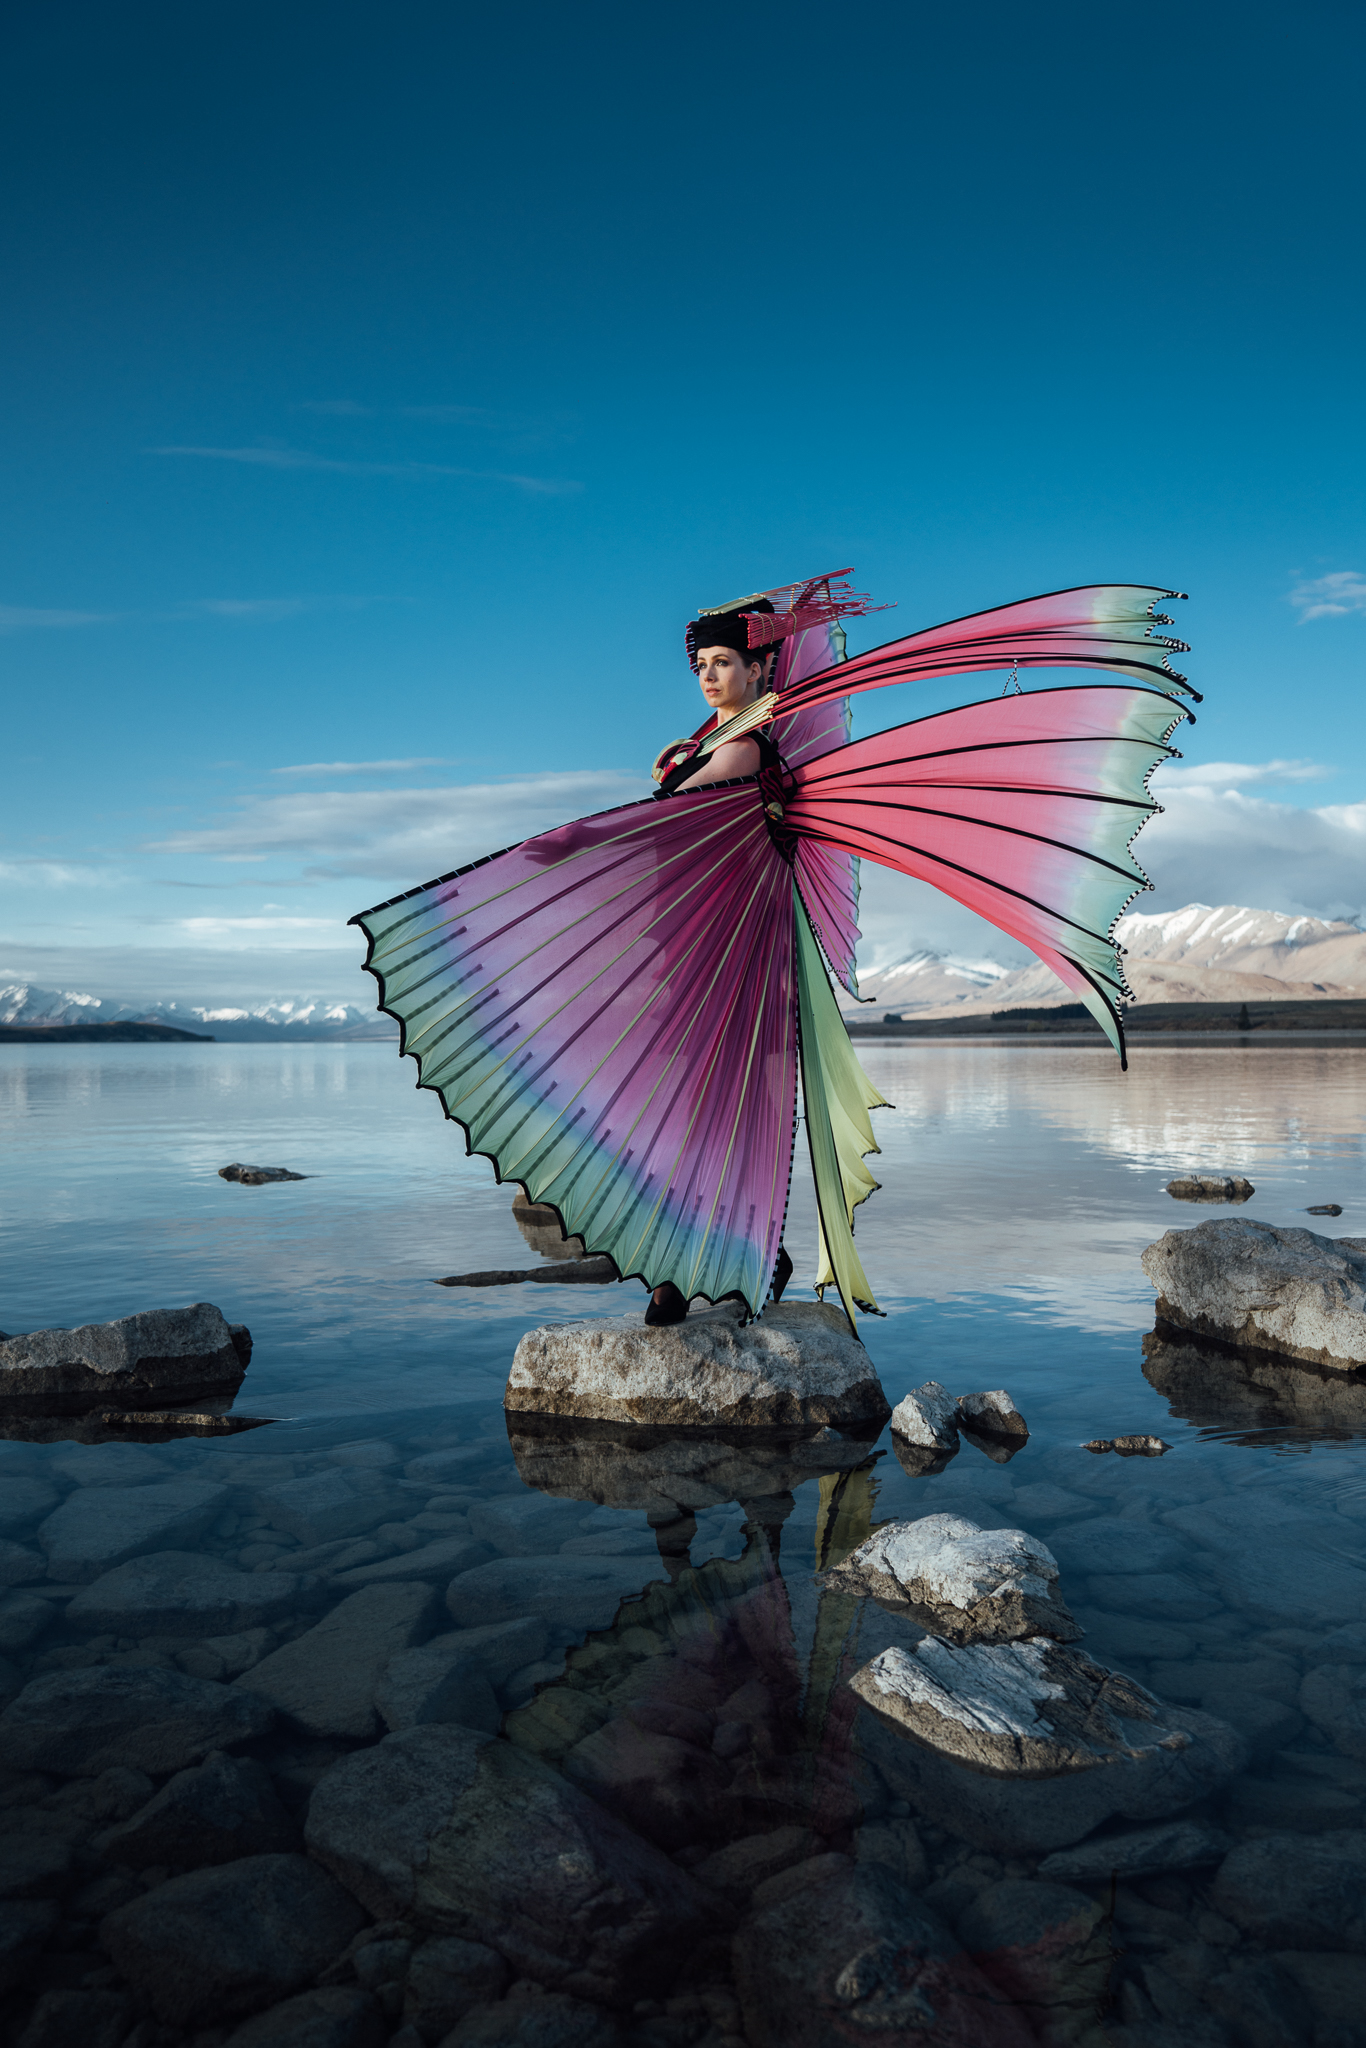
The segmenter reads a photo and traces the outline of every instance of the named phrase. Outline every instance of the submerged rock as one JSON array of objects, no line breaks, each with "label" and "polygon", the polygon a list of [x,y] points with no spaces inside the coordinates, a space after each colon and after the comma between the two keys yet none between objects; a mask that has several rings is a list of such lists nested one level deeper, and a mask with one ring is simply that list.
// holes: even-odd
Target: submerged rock
[{"label": "submerged rock", "polygon": [[882,1526],[825,1577],[834,1590],[873,1597],[908,1611],[929,1630],[956,1643],[1010,1641],[1046,1635],[1064,1643],[1078,1639],[1084,1632],[1053,1590],[1059,1568],[1050,1551],[1036,1538],[1016,1528],[984,1530],[964,1517],[942,1514]]},{"label": "submerged rock", "polygon": [[47,1329],[0,1339],[0,1413],[55,1415],[109,1408],[137,1409],[187,1403],[203,1396],[236,1394],[251,1357],[251,1336],[244,1326],[229,1326],[219,1309],[206,1302],[186,1307],[145,1311],[104,1324],[67,1329]]},{"label": "submerged rock", "polygon": [[890,1410],[866,1351],[850,1334],[842,1312],[819,1303],[783,1304],[744,1327],[725,1307],[696,1314],[673,1326],[650,1327],[632,1318],[543,1326],[524,1335],[517,1347],[503,1402],[507,1410],[666,1426],[799,1426],[885,1420]]},{"label": "submerged rock", "polygon": [[67,1624],[82,1631],[132,1637],[155,1636],[204,1637],[234,1634],[290,1617],[312,1600],[318,1581],[311,1576],[289,1573],[242,1573],[213,1556],[196,1552],[164,1551],[136,1558],[103,1575],[70,1602],[66,1614]]},{"label": "submerged rock", "polygon": [[607,1257],[588,1258],[572,1256],[537,1268],[490,1269],[439,1278],[434,1284],[450,1287],[487,1287],[531,1283],[554,1284],[589,1284],[602,1285],[614,1283],[620,1278],[614,1261]]},{"label": "submerged rock", "polygon": [[390,1660],[428,1636],[439,1604],[438,1591],[425,1583],[367,1586],[346,1596],[317,1626],[263,1658],[234,1682],[234,1691],[259,1697],[314,1736],[367,1740],[377,1733],[381,1722],[375,1703],[376,1688]]},{"label": "submerged rock", "polygon": [[218,1176],[228,1181],[252,1186],[291,1181],[300,1181],[309,1177],[285,1168],[256,1166],[234,1163],[218,1170]]},{"label": "submerged rock", "polygon": [[405,2023],[416,2028],[424,2042],[439,2041],[478,2004],[499,1999],[507,1987],[510,1974],[506,1961],[486,1945],[451,1937],[439,1937],[424,1943],[414,1951],[407,1975],[403,2011]]},{"label": "submerged rock", "polygon": [[230,1862],[242,1857],[298,1849],[300,1831],[275,1794],[269,1774],[257,1761],[214,1753],[196,1767],[177,1773],[138,1813],[99,1836],[96,1846],[113,1863],[139,1868],[161,1866],[194,1868]]},{"label": "submerged rock", "polygon": [[1321,1664],[1306,1674],[1299,1691],[1298,1704],[1301,1710],[1328,1738],[1341,1755],[1366,1763],[1366,1670],[1358,1664]]},{"label": "submerged rock", "polygon": [[1176,1199],[1190,1201],[1242,1203],[1255,1193],[1255,1187],[1243,1176],[1213,1175],[1188,1175],[1179,1177],[1166,1184],[1166,1191]]},{"label": "submerged rock", "polygon": [[1091,2020],[1106,1995],[1113,1955],[1100,1903],[1056,1882],[1008,1879],[987,1886],[957,1918],[957,1931],[975,1966],[1031,2021],[1043,2040],[1055,2040],[1069,2032],[1080,2032]]},{"label": "submerged rock", "polygon": [[1236,1846],[1222,1864],[1210,1890],[1213,1908],[1263,1948],[1366,1953],[1366,1835],[1356,1828],[1309,1835],[1294,1833],[1269,1834]]},{"label": "submerged rock", "polygon": [[380,2048],[390,2038],[389,2024],[378,2001],[370,1993],[354,1986],[323,1986],[300,1994],[245,2022],[231,2034],[223,2048]]},{"label": "submerged rock", "polygon": [[1111,1439],[1095,1439],[1084,1442],[1080,1447],[1094,1454],[1116,1453],[1121,1456],[1161,1456],[1173,1447],[1160,1438],[1149,1434],[1131,1434]]},{"label": "submerged rock", "polygon": [[1214,1337],[1243,1349],[1268,1351],[1338,1370],[1366,1367],[1366,1239],[1331,1239],[1300,1228],[1279,1228],[1250,1218],[1212,1220],[1187,1231],[1170,1231],[1142,1253],[1143,1270],[1158,1289],[1158,1323]]},{"label": "submerged rock", "polygon": [[732,1950],[747,2039],[757,2048],[841,2048],[863,2039],[895,2045],[931,2038],[945,2048],[1027,2048],[1034,2035],[1008,1995],[1002,1993],[973,1965],[956,1936],[934,1912],[877,1865],[850,1868],[844,1858],[821,1858],[829,1873],[762,1908],[737,1933]]},{"label": "submerged rock", "polygon": [[[94,1581],[130,1560],[152,1553],[176,1550],[198,1538],[231,1501],[229,1488],[195,1479],[182,1478],[126,1487],[94,1484],[79,1487],[39,1526],[38,1539],[47,1553],[49,1577],[65,1583]],[[126,1447],[103,1446],[104,1451]]]},{"label": "submerged rock", "polygon": [[332,1961],[365,1922],[365,1912],[333,1877],[299,1853],[252,1856],[167,1881],[109,1915],[100,1926],[99,1939],[115,1964],[164,2024],[181,2027],[212,2024],[268,2006],[309,1984]]},{"label": "submerged rock", "polygon": [[1055,1883],[1107,1885],[1112,1878],[1128,1879],[1214,1865],[1222,1861],[1231,1846],[1228,1836],[1204,1823],[1186,1821],[1110,1835],[1048,1856],[1040,1866],[1040,1877]]},{"label": "submerged rock", "polygon": [[321,1779],[310,1803],[306,1834],[310,1852],[378,1916],[407,1918],[423,1929],[489,1947],[505,1958],[514,1974],[581,1998],[619,2004],[650,1993],[657,1979],[660,1950],[684,1948],[706,1931],[712,1908],[693,1880],[549,1767],[512,1744],[457,1727],[411,1728],[339,1762]]},{"label": "submerged rock", "polygon": [[228,1687],[158,1666],[104,1666],[46,1673],[30,1682],[0,1715],[0,1754],[11,1769],[46,1771],[62,1776],[93,1777],[113,1766],[127,1766],[156,1775],[182,1770],[216,1749],[231,1748],[264,1734],[275,1717],[267,1703]]}]

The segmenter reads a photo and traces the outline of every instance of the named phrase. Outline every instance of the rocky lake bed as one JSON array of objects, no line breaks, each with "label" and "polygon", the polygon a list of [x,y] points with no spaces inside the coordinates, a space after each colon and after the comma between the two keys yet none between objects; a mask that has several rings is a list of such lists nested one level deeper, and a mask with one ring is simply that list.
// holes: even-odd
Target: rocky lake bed
[{"label": "rocky lake bed", "polygon": [[[220,1300],[256,1340],[237,1408],[284,1418],[240,1434],[178,1435],[71,1418],[52,1436],[0,1435],[0,2039],[38,2048],[466,2048],[806,2048],[865,2041],[959,2048],[1355,2048],[1366,2036],[1366,1394],[1354,1369],[1211,1344],[1199,1330],[1152,1324],[1153,1288],[1137,1281],[1129,1323],[1038,1310],[1005,1293],[902,1303],[864,1331],[887,1398],[923,1441],[881,1416],[727,1429],[502,1407],[515,1345],[545,1323],[615,1312],[574,1293],[432,1290],[442,1271],[512,1269],[528,1249],[507,1220],[414,1270],[409,1328],[420,1375],[392,1353],[358,1403],[327,1382],[355,1387],[399,1309],[324,1277],[306,1230],[376,1252],[373,1184],[349,1223],[317,1148],[244,1128],[203,1161],[205,1222],[178,1290],[149,1248],[143,1301]],[[233,1156],[290,1158],[317,1175],[286,1191],[301,1237],[275,1279],[273,1223],[216,1173]],[[1154,1184],[1124,1270],[1169,1227],[1175,1159]],[[59,1274],[23,1327],[56,1327]],[[1257,1218],[1276,1178],[1253,1158]],[[1146,1437],[1166,1451],[1095,1456]]]}]

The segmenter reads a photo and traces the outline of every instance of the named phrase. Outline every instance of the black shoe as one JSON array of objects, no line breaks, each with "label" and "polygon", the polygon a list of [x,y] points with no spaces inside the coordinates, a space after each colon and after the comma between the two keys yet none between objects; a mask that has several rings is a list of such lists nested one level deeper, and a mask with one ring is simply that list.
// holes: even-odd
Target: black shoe
[{"label": "black shoe", "polygon": [[780,1244],[770,1288],[770,1298],[775,1305],[780,1302],[784,1291],[792,1276],[794,1269],[793,1263],[784,1245]]},{"label": "black shoe", "polygon": [[[686,1318],[688,1311],[688,1301],[673,1283],[665,1283],[653,1294],[645,1312],[645,1324],[653,1326],[678,1324]],[[665,1296],[662,1301],[658,1299],[659,1294]]]}]

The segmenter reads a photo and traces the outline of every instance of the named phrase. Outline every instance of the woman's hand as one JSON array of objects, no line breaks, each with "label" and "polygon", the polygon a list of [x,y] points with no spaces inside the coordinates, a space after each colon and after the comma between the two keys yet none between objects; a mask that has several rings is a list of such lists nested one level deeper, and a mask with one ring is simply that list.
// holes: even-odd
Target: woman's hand
[{"label": "woman's hand", "polygon": [[706,758],[698,770],[679,785],[676,792],[758,774],[761,762],[760,749],[753,739],[743,737],[720,745]]}]

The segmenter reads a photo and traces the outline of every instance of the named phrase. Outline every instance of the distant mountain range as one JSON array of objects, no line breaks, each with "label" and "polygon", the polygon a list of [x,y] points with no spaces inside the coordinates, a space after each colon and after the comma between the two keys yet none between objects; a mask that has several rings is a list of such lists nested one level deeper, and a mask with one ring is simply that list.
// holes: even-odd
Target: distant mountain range
[{"label": "distant mountain range", "polygon": [[0,1024],[40,1026],[136,1022],[168,1025],[228,1042],[311,1041],[358,1041],[396,1038],[398,1029],[391,1020],[371,1009],[308,998],[286,998],[245,1006],[204,1006],[162,1001],[124,1001],[18,983],[0,988]]},{"label": "distant mountain range", "polygon": [[[1190,905],[1169,913],[1126,915],[1115,928],[1136,1002],[1229,1002],[1366,997],[1366,932],[1354,924],[1234,906]],[[132,1022],[168,1025],[228,1042],[388,1040],[398,1036],[394,1022],[369,1008],[308,997],[287,997],[241,1006],[113,999],[16,983],[0,988],[0,1024],[41,1026]],[[1054,1006],[1076,999],[1038,962],[1009,970],[995,960],[917,949],[904,959],[860,978],[862,1005],[843,995],[842,1006],[849,1015],[878,1016],[887,1012],[917,1018],[981,1015],[1008,1008]]]},{"label": "distant mountain range", "polygon": [[[1333,999],[1366,995],[1366,932],[1354,924],[1234,906],[1189,905],[1170,913],[1129,913],[1115,927],[1135,1002],[1204,1002]],[[1035,962],[1010,971],[994,961],[919,950],[898,963],[860,977],[860,994],[883,1011],[922,1018],[983,1014],[1014,1007],[1052,1006],[1076,1000],[1047,968]],[[841,1005],[849,1014],[871,1013],[845,996]]]}]

